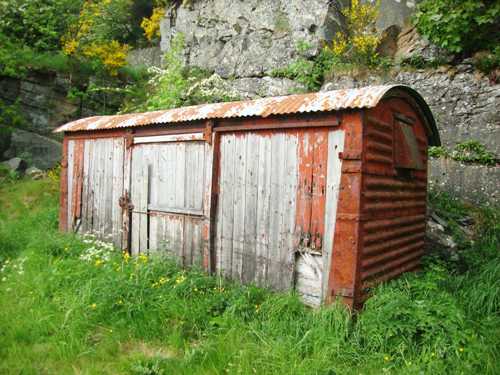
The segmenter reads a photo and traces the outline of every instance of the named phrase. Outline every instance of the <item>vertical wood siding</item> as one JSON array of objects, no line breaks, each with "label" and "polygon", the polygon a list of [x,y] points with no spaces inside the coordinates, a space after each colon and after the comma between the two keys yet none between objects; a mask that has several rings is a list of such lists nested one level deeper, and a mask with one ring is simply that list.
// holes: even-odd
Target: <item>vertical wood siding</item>
[{"label": "vertical wood siding", "polygon": [[136,145],[133,150],[132,156],[131,179],[131,199],[134,206],[131,225],[132,239],[131,249],[133,254],[158,252],[167,254],[177,258],[182,265],[189,266],[194,264],[201,266],[203,258],[203,241],[202,234],[204,215],[204,194],[207,152],[207,146],[204,142],[188,141],[174,142]]},{"label": "vertical wood siding", "polygon": [[113,242],[116,246],[121,247],[122,243],[122,215],[118,200],[123,193],[123,166],[124,144],[123,138],[104,138],[100,139],[85,140],[83,151],[83,182],[81,202],[81,223],[79,227],[79,233],[93,233],[99,237]]},{"label": "vertical wood siding", "polygon": [[289,289],[293,284],[295,225],[295,219],[298,173],[298,141],[297,132],[276,132],[272,133],[249,133],[225,134],[220,137],[220,194],[216,222],[217,230],[215,244],[217,255],[217,269],[220,274],[246,283],[251,282],[279,289]]},{"label": "vertical wood siding", "polygon": [[[328,284],[328,272],[332,257],[332,250],[334,239],[337,205],[340,184],[341,168],[341,160],[338,152],[342,152],[344,147],[344,130],[330,130],[327,135],[327,148],[320,143],[319,149],[328,155],[325,167],[326,171],[325,175],[317,175],[316,180],[320,181],[325,180],[325,203],[323,211],[320,211],[321,216],[318,220],[322,222],[324,229],[322,248],[321,254],[317,253],[301,252],[298,254],[296,264],[296,281],[295,288],[305,303],[314,306],[319,305],[325,296]],[[315,170],[323,169],[318,166],[314,166]],[[315,191],[319,191],[318,186]],[[316,159],[323,160],[321,157]]]}]

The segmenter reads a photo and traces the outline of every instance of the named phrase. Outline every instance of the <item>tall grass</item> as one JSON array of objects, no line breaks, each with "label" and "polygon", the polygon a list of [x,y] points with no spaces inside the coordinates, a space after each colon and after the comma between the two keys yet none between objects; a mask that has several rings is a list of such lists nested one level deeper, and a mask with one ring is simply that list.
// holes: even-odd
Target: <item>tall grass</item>
[{"label": "tall grass", "polygon": [[50,180],[14,182],[0,187],[0,357],[0,373],[13,374],[277,374],[365,374],[478,373],[499,374],[499,285],[498,228],[494,229],[487,215],[478,231],[488,233],[463,249],[460,266],[432,258],[421,274],[408,276],[379,287],[360,314],[353,316],[338,303],[315,310],[305,307],[295,295],[270,292],[253,286],[242,286],[209,276],[198,270],[182,270],[171,260],[147,257],[131,258],[92,238],[82,239],[57,232],[57,189]]}]

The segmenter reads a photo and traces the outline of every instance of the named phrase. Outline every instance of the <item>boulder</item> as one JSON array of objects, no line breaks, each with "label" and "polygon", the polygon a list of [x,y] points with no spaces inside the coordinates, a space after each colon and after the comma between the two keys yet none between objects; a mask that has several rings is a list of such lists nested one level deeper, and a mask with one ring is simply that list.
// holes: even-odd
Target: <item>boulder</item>
[{"label": "boulder", "polygon": [[339,12],[341,0],[249,0],[245,1],[223,0],[195,1],[188,6],[172,7],[161,23],[161,50],[166,53],[169,49],[172,38],[178,33],[183,33],[185,42],[184,55],[185,63],[189,66],[197,66],[215,72],[224,78],[233,77],[239,78],[260,77],[274,69],[287,66],[297,55],[297,44],[307,45],[305,53],[312,56],[318,52],[324,40],[331,40],[337,31],[342,28],[342,17]]},{"label": "boulder", "polygon": [[61,143],[49,138],[30,132],[18,129],[13,131],[12,135],[10,148],[5,152],[4,156],[8,158],[21,157],[26,160],[29,165],[34,166],[43,170],[52,168],[60,162],[62,153],[62,147]]},{"label": "boulder", "polygon": [[253,99],[264,97],[281,96],[306,91],[306,88],[302,85],[290,79],[284,78],[262,77],[264,78],[242,78],[233,80],[231,83],[232,88],[238,93],[242,100]]},{"label": "boulder", "polygon": [[22,174],[24,173],[27,167],[27,162],[22,159],[18,157],[15,157],[3,162],[2,163],[2,164],[12,171],[15,172]]},{"label": "boulder", "polygon": [[25,175],[35,180],[43,179],[46,175],[47,174],[43,171],[35,167],[30,167],[26,170]]}]

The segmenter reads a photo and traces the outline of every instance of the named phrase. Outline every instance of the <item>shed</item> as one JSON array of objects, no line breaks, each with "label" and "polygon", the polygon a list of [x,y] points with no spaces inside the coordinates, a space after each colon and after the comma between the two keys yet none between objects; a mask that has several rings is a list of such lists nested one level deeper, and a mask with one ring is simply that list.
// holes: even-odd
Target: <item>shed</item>
[{"label": "shed", "polygon": [[83,233],[92,232],[112,239],[115,245],[132,253],[170,254],[184,266],[200,266],[209,272],[233,279],[281,290],[296,289],[307,304],[316,305],[339,297],[350,306],[357,307],[368,297],[370,287],[408,271],[417,270],[423,253],[426,222],[427,147],[441,144],[431,111],[421,96],[408,86],[381,86],[261,99],[242,102],[208,104],[154,112],[92,117],[71,122],[55,130],[64,133],[61,185],[60,230]]}]

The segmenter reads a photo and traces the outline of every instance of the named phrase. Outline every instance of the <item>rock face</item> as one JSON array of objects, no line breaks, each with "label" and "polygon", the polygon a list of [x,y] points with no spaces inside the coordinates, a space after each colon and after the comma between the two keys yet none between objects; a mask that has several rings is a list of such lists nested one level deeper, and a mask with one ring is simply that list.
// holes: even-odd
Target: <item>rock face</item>
[{"label": "rock face", "polygon": [[339,12],[340,0],[209,0],[195,2],[191,5],[172,9],[161,22],[161,47],[164,52],[168,51],[172,39],[176,33],[183,33],[185,40],[185,61],[188,65],[201,67],[215,72],[224,78],[231,77],[243,78],[263,76],[274,69],[287,66],[296,56],[298,43],[305,42],[309,44],[311,54],[316,53],[323,40],[331,40],[336,31],[340,30],[342,17]]},{"label": "rock face", "polygon": [[465,63],[454,68],[443,68],[439,70],[397,70],[387,74],[386,76],[372,75],[358,79],[346,76],[335,78],[323,86],[322,91],[344,88],[393,83],[409,85],[420,93],[429,105],[437,122],[442,142],[446,146],[452,146],[460,142],[471,139],[480,141],[498,156],[500,155],[500,102],[500,84],[491,84],[487,77],[475,73],[469,63]]},{"label": "rock face", "polygon": [[50,135],[53,129],[58,125],[66,122],[78,115],[80,109],[78,105],[67,100],[68,84],[56,75],[48,73],[44,74],[38,73],[33,73],[22,80],[6,77],[0,77],[0,98],[7,103],[11,103],[18,102],[27,121],[28,130],[34,131],[40,134],[46,135]]},{"label": "rock face", "polygon": [[62,153],[62,147],[60,143],[52,139],[47,138],[34,133],[17,129],[12,132],[11,146],[4,156],[8,158],[16,156],[21,156],[30,166],[34,166],[41,169],[49,169],[54,167],[60,162]]},{"label": "rock face", "polygon": [[447,191],[455,196],[461,197],[475,203],[483,203],[488,202],[497,204],[500,203],[500,167],[492,167],[477,165],[467,165],[448,159],[441,158],[431,160],[429,167],[429,182],[430,186]]},{"label": "rock face", "polygon": [[149,48],[145,48],[135,49],[129,52],[127,56],[127,62],[130,66],[135,67],[150,67],[154,66],[157,67],[161,67],[162,59],[162,53],[160,47],[151,47]]}]

